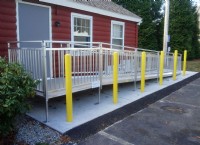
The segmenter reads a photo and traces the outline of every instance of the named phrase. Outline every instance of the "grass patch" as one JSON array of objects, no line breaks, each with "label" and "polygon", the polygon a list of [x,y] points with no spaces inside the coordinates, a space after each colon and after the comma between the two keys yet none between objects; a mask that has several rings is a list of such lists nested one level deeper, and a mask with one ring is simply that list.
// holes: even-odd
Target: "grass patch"
[{"label": "grass patch", "polygon": [[187,71],[191,71],[200,72],[200,59],[196,59],[198,60],[187,61]]}]

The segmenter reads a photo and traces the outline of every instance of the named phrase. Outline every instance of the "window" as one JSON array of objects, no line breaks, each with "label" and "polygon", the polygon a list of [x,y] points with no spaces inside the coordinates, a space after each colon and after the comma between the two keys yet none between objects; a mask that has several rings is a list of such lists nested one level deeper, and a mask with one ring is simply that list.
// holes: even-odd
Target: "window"
[{"label": "window", "polygon": [[[124,43],[124,22],[112,21],[111,22],[111,40],[112,48],[117,49],[121,49],[119,50],[123,49]],[[113,46],[115,45],[121,45],[119,46]]]},{"label": "window", "polygon": [[[92,42],[92,17],[90,16],[80,14],[72,13],[71,18],[71,39],[72,41],[87,42]],[[73,47],[91,47],[91,45],[93,44],[89,43],[84,46],[76,45]]]}]

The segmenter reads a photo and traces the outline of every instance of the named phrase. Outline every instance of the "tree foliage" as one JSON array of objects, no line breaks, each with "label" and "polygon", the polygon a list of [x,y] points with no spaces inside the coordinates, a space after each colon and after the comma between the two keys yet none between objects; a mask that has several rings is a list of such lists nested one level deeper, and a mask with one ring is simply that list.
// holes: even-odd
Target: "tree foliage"
[{"label": "tree foliage", "polygon": [[186,49],[188,50],[188,55],[189,59],[198,58],[200,57],[199,45],[198,38],[199,31],[198,24],[198,16],[196,10],[196,6],[194,6],[191,0],[170,0],[170,20],[169,31],[171,36],[171,40],[170,44],[172,49],[172,51],[176,49],[181,53]]},{"label": "tree foliage", "polygon": [[139,41],[138,43],[141,48],[156,50],[161,50],[162,48],[162,35],[163,31],[162,20],[162,13],[160,13],[161,8],[163,1],[163,0],[119,0],[112,0],[118,4],[123,6],[123,7],[136,14],[142,18],[142,22],[139,27]]},{"label": "tree foliage", "polygon": [[[170,0],[170,5],[169,28],[169,34],[171,37],[169,45],[171,46],[173,52],[176,48],[181,54],[186,48],[188,51],[188,55],[189,59],[200,58],[200,48],[198,38],[199,34],[198,19],[198,15],[196,10],[196,6],[192,2],[192,0]],[[163,5],[164,0],[113,0],[113,1],[141,17],[142,18],[142,22],[139,27],[139,39],[138,41],[139,47],[146,48],[144,49],[162,50],[163,44],[164,14],[160,12],[161,8]]]}]

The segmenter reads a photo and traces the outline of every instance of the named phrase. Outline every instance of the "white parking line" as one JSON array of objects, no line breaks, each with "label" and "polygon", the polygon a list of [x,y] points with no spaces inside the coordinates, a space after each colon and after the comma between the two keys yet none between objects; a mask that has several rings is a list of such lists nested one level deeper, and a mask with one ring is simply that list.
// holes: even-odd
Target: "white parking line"
[{"label": "white parking line", "polygon": [[107,133],[103,131],[100,131],[99,134],[107,138],[117,142],[123,145],[135,145],[133,144],[128,142],[122,139]]}]

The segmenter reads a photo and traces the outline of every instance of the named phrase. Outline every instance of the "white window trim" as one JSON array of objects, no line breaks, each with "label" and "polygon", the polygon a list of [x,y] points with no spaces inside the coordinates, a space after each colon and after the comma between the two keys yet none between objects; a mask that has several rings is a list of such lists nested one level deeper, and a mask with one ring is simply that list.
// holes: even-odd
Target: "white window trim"
[{"label": "white window trim", "polygon": [[[122,45],[122,50],[124,50],[124,45],[125,31],[125,23],[120,21],[111,20],[111,33],[110,38],[111,42],[110,40],[111,44],[111,48],[113,44],[112,39],[114,38],[112,37],[113,31],[113,24],[122,25],[123,27],[122,40],[123,38]],[[117,37],[116,39],[118,39]],[[119,37],[119,39],[120,39],[120,38]]]},{"label": "white window trim", "polygon": [[89,19],[90,21],[90,27],[91,25],[90,30],[90,47],[92,47],[93,37],[93,17],[88,15],[86,15],[75,13],[72,12],[71,15],[71,41],[74,42],[74,18],[77,17],[75,18]]}]

